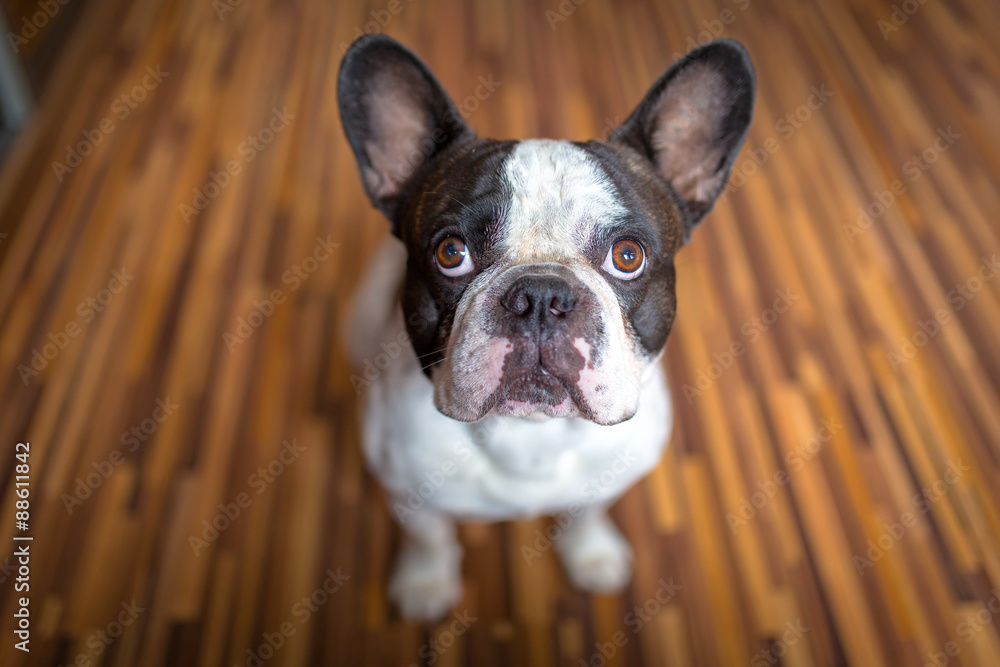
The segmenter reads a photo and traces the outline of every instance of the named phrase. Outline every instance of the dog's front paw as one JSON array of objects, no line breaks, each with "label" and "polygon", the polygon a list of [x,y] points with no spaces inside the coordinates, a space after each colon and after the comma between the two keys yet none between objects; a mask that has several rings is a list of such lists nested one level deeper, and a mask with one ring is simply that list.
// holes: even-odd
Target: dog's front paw
[{"label": "dog's front paw", "polygon": [[571,527],[556,544],[570,579],[575,586],[584,590],[601,593],[618,591],[628,583],[631,577],[632,549],[608,517],[602,516],[585,519],[582,524]]},{"label": "dog's front paw", "polygon": [[411,620],[432,621],[440,619],[457,604],[462,594],[462,587],[459,554],[452,553],[453,549],[431,549],[409,545],[399,555],[390,584],[389,593],[403,617]]}]

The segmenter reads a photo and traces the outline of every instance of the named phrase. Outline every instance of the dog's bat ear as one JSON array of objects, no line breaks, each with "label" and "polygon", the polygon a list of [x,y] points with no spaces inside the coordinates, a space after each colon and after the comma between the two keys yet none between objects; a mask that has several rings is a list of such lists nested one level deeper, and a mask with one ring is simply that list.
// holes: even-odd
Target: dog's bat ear
[{"label": "dog's bat ear", "polygon": [[433,74],[413,53],[396,41],[383,35],[366,35],[354,42],[343,57],[338,80],[338,104],[345,133],[356,157],[364,187],[373,204],[392,220],[411,180],[430,159],[458,140],[475,136]]},{"label": "dog's bat ear", "polygon": [[689,238],[693,228],[711,208],[726,182],[739,149],[745,138],[752,116],[755,91],[755,75],[748,54],[737,41],[723,39],[710,42],[694,50],[673,65],[651,88],[633,113],[611,136],[610,141],[624,143],[648,157],[676,194],[682,209],[685,227],[685,238]]}]

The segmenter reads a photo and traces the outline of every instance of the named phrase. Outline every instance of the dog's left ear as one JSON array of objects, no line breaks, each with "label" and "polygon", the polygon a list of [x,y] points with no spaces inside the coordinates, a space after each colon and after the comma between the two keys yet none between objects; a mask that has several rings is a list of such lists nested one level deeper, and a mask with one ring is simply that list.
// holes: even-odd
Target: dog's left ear
[{"label": "dog's left ear", "polygon": [[396,210],[412,179],[422,167],[454,143],[475,136],[433,74],[411,51],[387,36],[377,34],[363,36],[353,43],[344,56],[338,78],[338,103],[343,127],[356,158],[366,192],[374,205],[393,222]]},{"label": "dog's left ear", "polygon": [[711,208],[726,182],[739,149],[745,138],[752,116],[755,87],[754,71],[746,50],[734,40],[723,39],[710,42],[692,51],[672,66],[652,87],[632,114],[611,136],[610,141],[625,143],[650,159],[658,172],[670,185],[680,201],[687,240],[693,228]]}]

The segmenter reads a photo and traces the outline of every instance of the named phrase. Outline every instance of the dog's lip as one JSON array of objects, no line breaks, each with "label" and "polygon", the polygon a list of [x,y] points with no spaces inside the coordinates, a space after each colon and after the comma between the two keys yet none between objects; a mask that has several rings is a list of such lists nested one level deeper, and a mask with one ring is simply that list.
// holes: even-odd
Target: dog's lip
[{"label": "dog's lip", "polygon": [[[535,364],[516,376],[504,382],[493,394],[484,406],[483,415],[489,414],[495,411],[505,403],[512,400],[519,400],[510,396],[510,391],[520,383],[533,381],[532,375],[536,376],[535,380],[544,378],[547,383],[556,385],[562,394],[557,397],[560,403],[567,398],[581,411],[577,396],[566,380],[547,369],[541,361]],[[548,402],[523,401],[527,403],[532,403],[541,411],[554,406]]]},{"label": "dog's lip", "polygon": [[569,389],[564,380],[558,375],[549,370],[540,359],[535,365],[528,367],[522,372],[502,384],[501,389],[512,386],[528,378],[533,375],[549,378],[559,383],[563,389],[568,391]]},{"label": "dog's lip", "polygon": [[540,362],[532,367],[509,382],[508,386],[516,384],[532,376],[548,378],[558,383],[564,390],[568,391],[568,388],[562,378],[545,368],[544,364]]}]

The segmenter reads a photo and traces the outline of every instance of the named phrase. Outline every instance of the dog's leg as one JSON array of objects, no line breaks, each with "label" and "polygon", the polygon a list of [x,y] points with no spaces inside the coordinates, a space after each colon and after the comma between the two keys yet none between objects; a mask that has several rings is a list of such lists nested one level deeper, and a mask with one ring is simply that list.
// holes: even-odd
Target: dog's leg
[{"label": "dog's leg", "polygon": [[436,620],[444,616],[459,600],[462,593],[461,570],[461,547],[457,540],[454,522],[447,516],[433,510],[421,509],[400,523],[406,536],[402,549],[397,559],[389,590],[390,595],[404,617],[415,620]]},{"label": "dog's leg", "polygon": [[572,584],[581,589],[596,592],[607,592],[621,590],[631,578],[632,549],[608,516],[604,507],[591,507],[573,521],[556,543],[557,548]]}]

